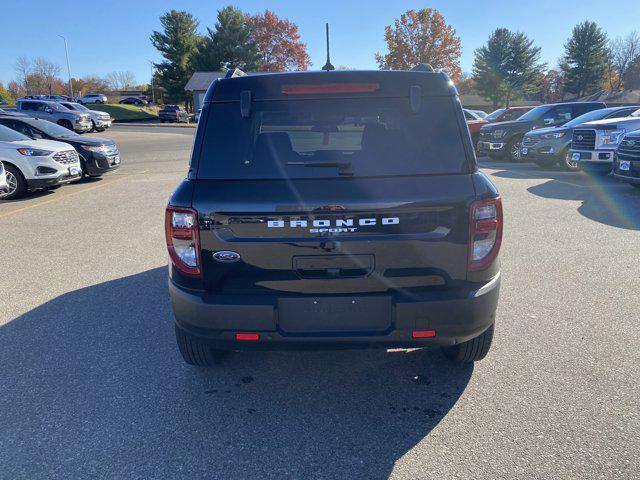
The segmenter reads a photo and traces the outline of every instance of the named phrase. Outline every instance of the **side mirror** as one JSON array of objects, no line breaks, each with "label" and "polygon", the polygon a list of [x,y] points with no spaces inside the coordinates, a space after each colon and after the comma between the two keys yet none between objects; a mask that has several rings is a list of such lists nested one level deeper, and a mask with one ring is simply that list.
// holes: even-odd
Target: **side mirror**
[{"label": "side mirror", "polygon": [[53,114],[53,110],[49,107],[45,107],[44,111],[47,113],[51,114],[52,112]]},{"label": "side mirror", "polygon": [[554,125],[555,121],[554,118],[544,118],[543,120],[545,125],[549,126]]}]

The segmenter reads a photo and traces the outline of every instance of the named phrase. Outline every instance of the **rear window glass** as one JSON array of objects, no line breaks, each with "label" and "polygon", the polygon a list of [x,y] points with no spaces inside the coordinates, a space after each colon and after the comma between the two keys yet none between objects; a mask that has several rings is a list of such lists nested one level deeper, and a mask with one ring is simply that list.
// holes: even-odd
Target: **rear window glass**
[{"label": "rear window glass", "polygon": [[417,114],[412,113],[408,98],[342,99],[295,100],[252,102],[250,118],[241,117],[239,102],[215,103],[209,106],[199,164],[198,179],[261,179],[312,178],[344,176],[380,176],[463,173],[467,164],[461,135],[456,119],[456,105],[451,97],[423,98],[422,107]]}]

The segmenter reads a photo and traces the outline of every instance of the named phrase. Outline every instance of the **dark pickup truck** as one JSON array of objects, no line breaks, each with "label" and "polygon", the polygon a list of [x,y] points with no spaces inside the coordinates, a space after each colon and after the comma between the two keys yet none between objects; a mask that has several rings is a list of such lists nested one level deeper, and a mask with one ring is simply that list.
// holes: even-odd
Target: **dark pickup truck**
[{"label": "dark pickup truck", "polygon": [[495,158],[504,158],[510,161],[521,161],[521,143],[525,134],[535,128],[552,127],[560,126],[581,115],[597,109],[606,108],[605,104],[601,102],[572,102],[553,104],[541,105],[532,109],[514,121],[492,123],[482,127],[480,131],[480,140],[478,144],[478,149],[481,154],[485,154]]},{"label": "dark pickup truck", "polygon": [[449,358],[466,363],[483,359],[491,345],[500,284],[499,252],[503,226],[501,197],[478,167],[457,91],[446,75],[426,67],[416,71],[330,71],[238,76],[215,80],[206,94],[187,176],[170,198],[165,221],[169,266],[169,287],[176,323],[177,344],[186,363],[211,366],[223,350],[267,349],[374,348],[442,346]]}]

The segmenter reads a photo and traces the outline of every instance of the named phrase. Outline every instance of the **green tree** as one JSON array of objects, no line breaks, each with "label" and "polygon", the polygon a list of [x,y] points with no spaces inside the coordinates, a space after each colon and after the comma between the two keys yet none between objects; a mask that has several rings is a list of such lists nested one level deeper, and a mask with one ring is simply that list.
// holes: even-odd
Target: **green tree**
[{"label": "green tree", "polygon": [[524,33],[518,32],[514,33],[505,28],[498,28],[490,36],[486,45],[476,50],[473,72],[477,92],[484,97],[492,101],[495,107],[503,104],[507,106],[513,101],[537,90],[539,79],[546,64],[539,63],[540,55],[540,48],[534,46],[532,41]]},{"label": "green tree", "polygon": [[604,32],[599,28],[595,22],[587,21],[573,27],[572,35],[565,44],[565,53],[561,60],[560,67],[566,79],[565,84],[565,90],[581,97],[600,89],[607,72],[608,51],[607,46],[607,38]]},{"label": "green tree", "polygon": [[214,71],[222,71],[236,67],[248,71],[257,69],[260,61],[255,42],[252,37],[250,28],[242,11],[231,6],[228,6],[218,11],[215,29],[207,28],[208,33],[199,45],[199,51],[194,60],[194,65],[197,70]]},{"label": "green tree", "polygon": [[165,100],[172,103],[184,102],[188,107],[191,102],[191,95],[183,89],[193,73],[192,61],[197,51],[200,38],[197,32],[198,22],[189,12],[172,10],[159,17],[163,28],[163,32],[153,31],[151,41],[153,45],[162,55],[164,59],[161,63],[155,64],[157,71],[157,80],[159,85],[165,93]]},{"label": "green tree", "polygon": [[623,78],[624,84],[625,89],[640,89],[640,54],[635,59],[631,61],[627,69]]}]

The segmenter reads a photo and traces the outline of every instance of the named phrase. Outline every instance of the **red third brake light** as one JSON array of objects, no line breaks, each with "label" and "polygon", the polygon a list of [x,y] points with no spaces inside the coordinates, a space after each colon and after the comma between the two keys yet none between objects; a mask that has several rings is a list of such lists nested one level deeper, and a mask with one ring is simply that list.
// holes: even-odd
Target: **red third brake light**
[{"label": "red third brake light", "polygon": [[194,209],[181,207],[176,207],[169,205],[166,210],[165,221],[165,229],[167,248],[171,259],[177,270],[186,276],[195,277],[202,277],[199,240],[198,221],[198,217],[197,213]]},{"label": "red third brake light", "polygon": [[303,84],[283,85],[280,91],[284,94],[291,95],[316,94],[357,93],[373,93],[379,89],[379,83],[329,83],[327,84]]},{"label": "red third brake light", "polygon": [[500,249],[503,229],[503,216],[501,198],[497,198],[481,200],[474,202],[470,208],[470,226],[469,247],[468,270],[473,271],[482,270],[488,267],[496,257]]},{"label": "red third brake light", "polygon": [[261,338],[260,337],[258,333],[236,333],[235,336],[236,340],[241,341],[257,341]]}]

